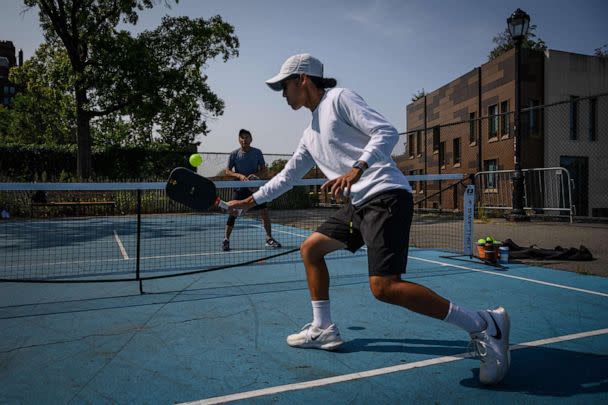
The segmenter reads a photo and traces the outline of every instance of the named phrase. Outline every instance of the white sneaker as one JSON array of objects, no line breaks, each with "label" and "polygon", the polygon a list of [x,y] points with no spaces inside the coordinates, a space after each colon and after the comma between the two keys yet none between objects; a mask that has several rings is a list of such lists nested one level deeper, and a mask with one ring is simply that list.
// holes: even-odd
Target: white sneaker
[{"label": "white sneaker", "polygon": [[[482,384],[495,384],[501,381],[507,374],[510,364],[509,342],[510,324],[510,320],[506,310],[502,306],[492,310],[480,311],[479,313],[489,326],[483,331],[471,334],[472,342],[481,361],[479,379]],[[495,334],[491,335],[487,332],[495,330]]]},{"label": "white sneaker", "polygon": [[343,343],[338,329],[336,325],[332,324],[325,329],[314,326],[310,323],[308,323],[298,333],[287,336],[287,343],[289,346],[303,348],[313,348],[327,350],[334,350]]}]

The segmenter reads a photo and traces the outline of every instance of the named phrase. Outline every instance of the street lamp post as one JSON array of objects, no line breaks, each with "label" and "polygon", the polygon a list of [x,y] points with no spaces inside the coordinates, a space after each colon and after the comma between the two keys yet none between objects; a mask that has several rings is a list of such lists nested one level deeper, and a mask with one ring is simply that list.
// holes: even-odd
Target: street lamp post
[{"label": "street lamp post", "polygon": [[515,117],[514,158],[514,173],[512,177],[513,186],[512,199],[512,210],[507,219],[510,221],[524,221],[529,219],[524,210],[524,201],[523,203],[524,191],[523,174],[521,170],[521,145],[522,141],[521,122],[521,46],[528,33],[530,19],[529,15],[519,8],[507,19],[509,33],[515,45],[516,70],[515,87]]}]

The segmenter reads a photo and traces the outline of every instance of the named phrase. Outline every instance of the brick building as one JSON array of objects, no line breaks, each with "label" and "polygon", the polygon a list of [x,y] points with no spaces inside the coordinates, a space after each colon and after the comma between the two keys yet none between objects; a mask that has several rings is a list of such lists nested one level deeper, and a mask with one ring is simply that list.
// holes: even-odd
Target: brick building
[{"label": "brick building", "polygon": [[[406,106],[405,154],[397,157],[397,164],[405,174],[475,173],[481,171],[514,170],[514,136],[516,65],[515,50],[512,49],[497,58],[474,69]],[[608,152],[608,136],[596,136],[607,129],[608,96],[598,101],[552,109],[539,107],[546,104],[576,99],[608,92],[608,58],[551,50],[541,52],[524,50],[521,55],[521,158],[521,168],[536,168],[567,165],[572,177],[581,185],[587,184],[594,165],[597,170],[594,181],[606,182],[607,178],[597,173],[608,173],[607,161],[593,156]],[[578,196],[582,216],[594,209],[588,206],[591,199],[597,201],[596,207],[608,207],[608,203],[598,198]],[[579,133],[588,133],[592,127],[596,135],[572,139],[572,127],[579,128]],[[441,205],[446,208],[457,207],[457,203],[441,198]],[[421,184],[413,184],[418,193],[426,193]]]},{"label": "brick building", "polygon": [[[415,169],[417,174],[448,173],[472,173],[487,169],[513,169],[513,111],[515,104],[515,51],[511,50],[492,61],[474,69],[407,106],[407,125],[408,145],[405,159],[400,159],[400,167],[407,173]],[[543,103],[543,53],[529,52],[522,56],[522,106]],[[537,139],[530,137],[522,145],[522,167],[538,167],[542,165],[542,128],[537,125],[529,132],[540,135]],[[480,117],[496,117],[489,120]]]}]

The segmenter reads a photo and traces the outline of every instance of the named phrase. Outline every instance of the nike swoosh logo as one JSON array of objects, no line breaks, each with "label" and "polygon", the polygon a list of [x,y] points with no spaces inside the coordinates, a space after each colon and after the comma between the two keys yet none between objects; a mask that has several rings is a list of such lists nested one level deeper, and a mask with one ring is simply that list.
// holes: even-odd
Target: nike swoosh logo
[{"label": "nike swoosh logo", "polygon": [[489,311],[488,313],[494,324],[495,328],[497,332],[495,336],[492,336],[497,339],[501,339],[502,338],[502,334],[500,329],[498,325],[494,319],[491,313]]},{"label": "nike swoosh logo", "polygon": [[311,334],[311,340],[314,341],[321,336],[321,333],[317,334],[316,336],[312,336]]}]

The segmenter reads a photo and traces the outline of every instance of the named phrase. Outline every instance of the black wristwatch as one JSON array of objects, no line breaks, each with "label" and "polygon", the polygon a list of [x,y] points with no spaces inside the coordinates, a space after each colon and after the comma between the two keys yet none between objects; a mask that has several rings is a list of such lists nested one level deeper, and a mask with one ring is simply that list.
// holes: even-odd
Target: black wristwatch
[{"label": "black wristwatch", "polygon": [[368,166],[366,162],[362,161],[356,161],[352,166],[353,168],[357,168],[361,170],[362,174],[368,167]]}]

